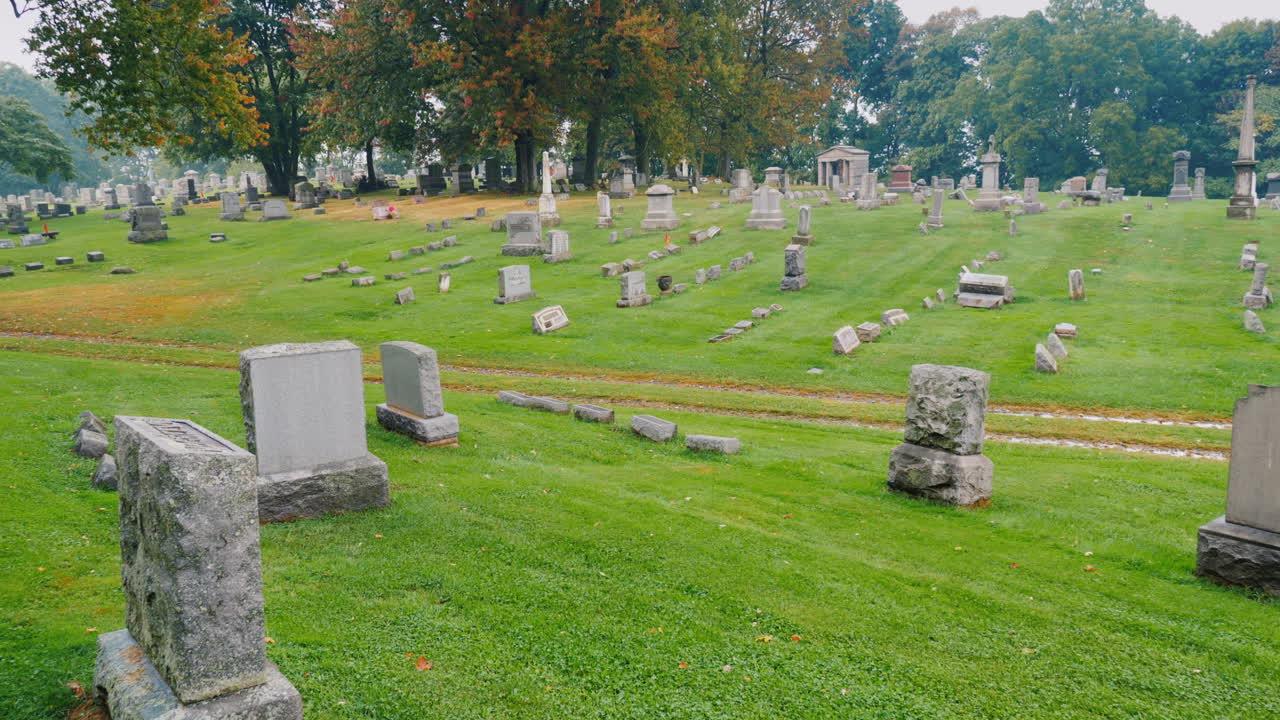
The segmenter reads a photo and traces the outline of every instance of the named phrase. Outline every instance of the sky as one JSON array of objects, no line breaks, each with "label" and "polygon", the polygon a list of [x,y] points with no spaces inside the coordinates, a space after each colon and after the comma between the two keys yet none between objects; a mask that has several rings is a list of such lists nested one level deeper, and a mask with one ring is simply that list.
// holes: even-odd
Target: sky
[{"label": "sky", "polygon": [[[1162,16],[1176,15],[1189,22],[1203,34],[1209,34],[1228,21],[1246,17],[1258,19],[1280,19],[1280,3],[1275,0],[1231,0],[1220,4],[1203,0],[1146,0],[1146,5]],[[897,1],[911,22],[922,22],[935,12],[958,6],[977,8],[982,15],[1022,15],[1032,9],[1043,9],[1049,0],[901,0]],[[15,20],[6,2],[0,9],[0,62],[10,62],[31,70],[33,65],[32,59],[25,51],[22,41],[34,21],[30,15]]]}]

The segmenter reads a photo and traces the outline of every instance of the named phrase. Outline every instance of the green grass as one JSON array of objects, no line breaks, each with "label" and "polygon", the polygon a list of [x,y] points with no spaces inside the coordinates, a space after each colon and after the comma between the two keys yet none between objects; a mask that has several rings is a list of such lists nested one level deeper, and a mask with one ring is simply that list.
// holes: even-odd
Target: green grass
[{"label": "green grass", "polygon": [[[78,265],[0,280],[0,330],[89,335],[215,348],[227,352],[269,342],[349,338],[371,352],[384,339],[415,339],[436,348],[445,363],[529,369],[549,375],[582,372],[656,380],[692,379],[710,383],[902,394],[909,365],[921,362],[963,364],[992,372],[992,401],[1045,406],[1125,409],[1224,418],[1247,383],[1280,383],[1278,319],[1265,311],[1268,334],[1256,337],[1240,328],[1240,300],[1250,276],[1235,269],[1242,243],[1276,235],[1280,214],[1264,211],[1257,222],[1227,221],[1221,202],[1205,201],[1146,211],[1140,201],[1021,217],[1019,236],[1008,237],[1003,215],[973,213],[957,201],[946,203],[946,229],[924,238],[914,231],[921,209],[912,203],[864,213],[845,203],[814,209],[815,244],[808,257],[810,288],[796,294],[777,291],[789,231],[743,230],[747,205],[707,208],[719,196],[681,194],[676,210],[693,213],[672,236],[683,245],[687,231],[717,223],[726,229],[719,238],[647,267],[652,292],[659,273],[690,282],[695,270],[754,250],[759,262],[722,280],[640,309],[616,309],[617,281],[600,277],[600,263],[644,256],[661,245],[661,233],[642,233],[611,247],[606,231],[594,229],[594,201],[582,194],[560,205],[577,259],[561,265],[532,264],[537,300],[503,307],[492,304],[498,267],[523,260],[499,256],[502,234],[489,232],[487,221],[459,222],[456,230],[425,234],[422,223],[488,206],[491,217],[525,206],[518,200],[488,196],[402,205],[415,218],[377,224],[349,201],[332,201],[327,216],[300,215],[285,223],[220,223],[212,206],[169,219],[171,241],[147,246],[128,246],[123,223],[102,221],[100,213],[50,222],[63,236],[50,246],[0,251],[4,265],[73,254]],[[947,307],[926,314],[919,300],[939,287],[951,292],[959,266],[994,249],[1007,257],[988,269],[1009,276],[1018,290],[1018,302],[995,313]],[[875,319],[889,307],[906,307],[913,321],[845,359],[830,354],[830,333],[842,325]],[[1075,322],[1081,331],[1059,376],[1043,376],[1032,370],[1032,348],[1059,321]],[[381,280],[382,273],[441,263],[468,254],[478,261],[455,270],[452,293],[436,294],[433,274],[396,283]],[[345,278],[304,284],[300,278],[346,258],[380,276],[374,288],[351,288]],[[706,338],[774,301],[787,309],[737,341],[709,346]],[[546,338],[529,332],[529,313],[548,304],[563,304],[573,324]],[[439,239],[457,233],[461,246],[396,263],[386,262],[387,252]],[[1087,301],[1073,304],[1065,298],[1067,269],[1101,267],[1103,276],[1086,275]],[[137,275],[108,277],[103,266],[83,264],[83,252],[106,250],[109,265],[132,264]],[[645,200],[626,200],[617,227],[639,227]],[[392,304],[394,289],[413,284],[419,302],[403,307]],[[217,246],[206,241],[211,230],[225,230],[232,240]],[[1119,227],[1124,211],[1136,215],[1131,233]]]},{"label": "green grass", "polygon": [[[262,528],[269,655],[305,697],[307,718],[1172,718],[1276,717],[1280,635],[1275,603],[1194,578],[1195,528],[1224,507],[1225,463],[989,443],[997,474],[994,504],[985,511],[963,511],[925,504],[885,492],[884,468],[900,433],[664,410],[684,431],[738,435],[746,446],[741,456],[717,459],[639,440],[620,427],[608,428],[497,404],[490,393],[446,393],[447,407],[463,421],[460,448],[426,450],[369,422],[370,449],[390,465],[394,503],[384,510]],[[234,371],[0,351],[0,452],[6,471],[0,478],[0,718],[57,718],[74,702],[65,682],[91,682],[95,634],[123,626],[115,497],[87,487],[93,463],[72,456],[68,434],[79,411],[187,417],[243,442]],[[1005,324],[1019,306],[997,315],[955,313],[917,322],[936,331],[974,316]],[[413,669],[418,655],[434,662],[427,673]],[[368,404],[381,400],[381,388],[369,385]]]}]

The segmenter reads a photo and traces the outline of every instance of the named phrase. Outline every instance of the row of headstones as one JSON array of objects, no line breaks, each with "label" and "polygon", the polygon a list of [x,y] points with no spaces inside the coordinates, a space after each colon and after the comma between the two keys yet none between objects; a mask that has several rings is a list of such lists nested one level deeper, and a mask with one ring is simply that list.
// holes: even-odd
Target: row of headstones
[{"label": "row of headstones", "polygon": [[[611,409],[591,404],[573,404],[553,398],[529,395],[513,391],[500,391],[497,396],[498,402],[524,408],[566,415],[571,414],[581,421],[613,425],[616,413]],[[633,415],[630,427],[635,435],[660,443],[673,441],[678,435],[678,424],[650,415]],[[736,454],[742,448],[738,438],[704,435],[686,435],[686,446],[689,450],[727,454]]]},{"label": "row of headstones", "polygon": [[[86,254],[87,261],[91,263],[105,262],[105,254],[100,251],[88,251]],[[29,271],[34,271],[43,270],[45,267],[44,263],[39,261],[33,261],[24,263],[24,270]],[[55,266],[70,266],[74,264],[74,258],[70,256],[59,256],[55,258]],[[9,277],[13,277],[15,274],[13,266],[0,266],[0,278]],[[127,273],[114,272],[114,268],[112,274],[125,274]]]},{"label": "row of headstones", "polygon": [[[266,346],[240,353],[241,395],[249,451],[186,419],[115,417],[126,629],[99,636],[94,686],[99,699],[113,718],[190,716],[301,719],[303,706],[297,690],[266,660],[259,524],[383,506],[389,503],[387,465],[367,451],[360,350],[349,342],[341,342]],[[393,342],[380,346],[387,402],[376,407],[379,424],[427,445],[456,443],[459,428],[456,416],[444,412],[435,351],[415,343]],[[106,427],[90,415],[76,433],[77,452],[106,455]]]},{"label": "row of headstones", "polygon": [[780,304],[774,303],[767,307],[757,307],[752,309],[752,319],[739,321],[720,333],[708,339],[709,343],[719,343],[734,339],[752,329],[763,320],[782,312],[784,307]]},{"label": "row of headstones", "polygon": [[1252,271],[1253,276],[1250,288],[1243,296],[1242,303],[1244,308],[1243,317],[1243,325],[1247,331],[1260,334],[1265,333],[1265,327],[1256,311],[1271,307],[1274,303],[1272,292],[1266,283],[1270,264],[1257,260],[1258,245],[1257,240],[1244,244],[1238,268],[1243,271]]}]

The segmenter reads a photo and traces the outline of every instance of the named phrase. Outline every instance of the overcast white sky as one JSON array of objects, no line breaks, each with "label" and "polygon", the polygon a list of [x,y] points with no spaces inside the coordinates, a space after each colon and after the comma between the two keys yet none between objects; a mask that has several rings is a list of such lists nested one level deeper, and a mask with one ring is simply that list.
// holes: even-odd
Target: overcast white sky
[{"label": "overcast white sky", "polygon": [[[1221,2],[1211,2],[1207,0],[1146,0],[1146,4],[1162,16],[1176,15],[1189,22],[1204,34],[1210,33],[1228,21],[1246,17],[1261,19],[1280,19],[1280,3],[1275,0],[1229,0]],[[935,12],[955,7],[977,7],[983,15],[1023,15],[1031,9],[1046,7],[1048,0],[971,0],[967,2],[952,0],[897,0],[911,22],[922,22]],[[7,3],[0,7],[0,62],[11,62],[31,70],[32,64],[21,43],[33,21],[30,17],[15,19]]]}]

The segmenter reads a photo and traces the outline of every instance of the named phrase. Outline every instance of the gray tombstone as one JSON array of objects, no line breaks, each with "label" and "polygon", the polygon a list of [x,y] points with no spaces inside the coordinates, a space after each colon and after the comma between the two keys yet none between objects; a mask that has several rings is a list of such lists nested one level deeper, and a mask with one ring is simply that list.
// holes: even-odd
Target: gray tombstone
[{"label": "gray tombstone", "polygon": [[1078,301],[1086,299],[1083,278],[1083,271],[1080,269],[1073,269],[1068,272],[1069,290],[1069,295],[1071,300]]},{"label": "gray tombstone", "polygon": [[379,423],[389,430],[403,434],[429,446],[456,445],[459,432],[459,422],[456,415],[445,413],[436,352],[432,349],[414,342],[394,341],[381,344],[380,349],[384,387],[386,391],[386,403],[377,405],[376,412]]},{"label": "gray tombstone", "polygon": [[527,256],[543,254],[541,226],[541,220],[538,212],[511,212],[506,215],[506,224],[507,240],[501,249],[501,254],[507,256]]},{"label": "gray tombstone", "polygon": [[570,237],[568,232],[560,230],[554,230],[547,233],[546,244],[546,252],[543,257],[544,262],[551,263],[563,262],[572,259],[572,254],[570,248]]},{"label": "gray tombstone", "polygon": [[620,286],[620,297],[616,304],[618,308],[635,307],[651,304],[653,298],[647,293],[645,272],[638,270],[634,270],[623,274],[619,276]]},{"label": "gray tombstone", "polygon": [[167,233],[162,218],[162,209],[152,204],[133,208],[131,219],[131,230],[128,234],[127,238],[129,242],[141,244],[167,240]]},{"label": "gray tombstone", "polygon": [[359,348],[346,340],[317,343],[268,345],[246,350],[240,354],[240,394],[249,449],[257,454],[259,519],[269,522],[385,506],[389,501],[387,466],[367,450],[361,354]]},{"label": "gray tombstone", "polygon": [[291,218],[284,201],[280,199],[266,199],[262,205],[262,214],[259,221],[287,220]]},{"label": "gray tombstone", "polygon": [[496,304],[506,304],[518,302],[536,297],[536,293],[532,289],[531,271],[529,265],[512,265],[498,269],[498,296],[493,299]]},{"label": "gray tombstone", "polygon": [[944,227],[943,220],[943,202],[945,194],[944,190],[936,186],[931,190],[932,196],[932,203],[931,210],[927,219],[927,227],[936,229]]},{"label": "gray tombstone", "polygon": [[1260,589],[1270,595],[1280,596],[1280,387],[1250,385],[1247,396],[1237,401],[1234,411],[1226,514],[1199,527],[1196,573],[1218,582]]},{"label": "gray tombstone", "polygon": [[647,212],[641,223],[642,229],[661,230],[673,230],[679,226],[679,219],[674,210],[673,204],[674,190],[665,184],[655,184],[646,190],[647,206]]},{"label": "gray tombstone", "polygon": [[784,252],[784,275],[779,286],[782,291],[795,291],[807,287],[806,245],[794,244],[786,245]]},{"label": "gray tombstone", "polygon": [[240,203],[238,194],[234,192],[223,192],[220,196],[222,208],[218,219],[225,221],[240,221],[244,220],[244,211]]},{"label": "gray tombstone", "polygon": [[799,209],[799,216],[796,234],[791,239],[792,244],[803,245],[811,245],[813,241],[813,237],[811,233],[811,206],[807,205],[802,205]]},{"label": "gray tombstone", "polygon": [[1173,153],[1174,164],[1172,188],[1167,198],[1167,202],[1184,202],[1193,200],[1193,193],[1188,181],[1188,168],[1191,155],[1189,151],[1181,150]]},{"label": "gray tombstone", "polygon": [[294,688],[266,658],[258,518],[253,455],[188,420],[118,416],[116,421],[122,574],[127,628],[99,636],[94,683],[97,698],[115,720],[233,717],[249,720],[301,720],[302,700]]},{"label": "gray tombstone", "polygon": [[861,343],[861,339],[852,326],[847,325],[837,330],[833,335],[833,353],[840,355],[847,355],[857,348]]},{"label": "gray tombstone", "polygon": [[1253,276],[1250,290],[1243,296],[1243,307],[1253,310],[1264,309],[1273,304],[1273,296],[1266,284],[1266,279],[1270,264],[1262,262],[1255,262],[1253,266]]},{"label": "gray tombstone", "polygon": [[752,208],[746,220],[746,229],[783,229],[787,224],[781,210],[781,202],[782,194],[777,190],[767,185],[762,185],[751,194]]},{"label": "gray tombstone", "polygon": [[982,453],[983,438],[989,378],[986,373],[962,367],[921,364],[911,368],[906,416],[905,442],[895,448],[890,458],[888,484],[891,489],[943,503],[966,506],[984,503],[991,497],[993,465]]}]

